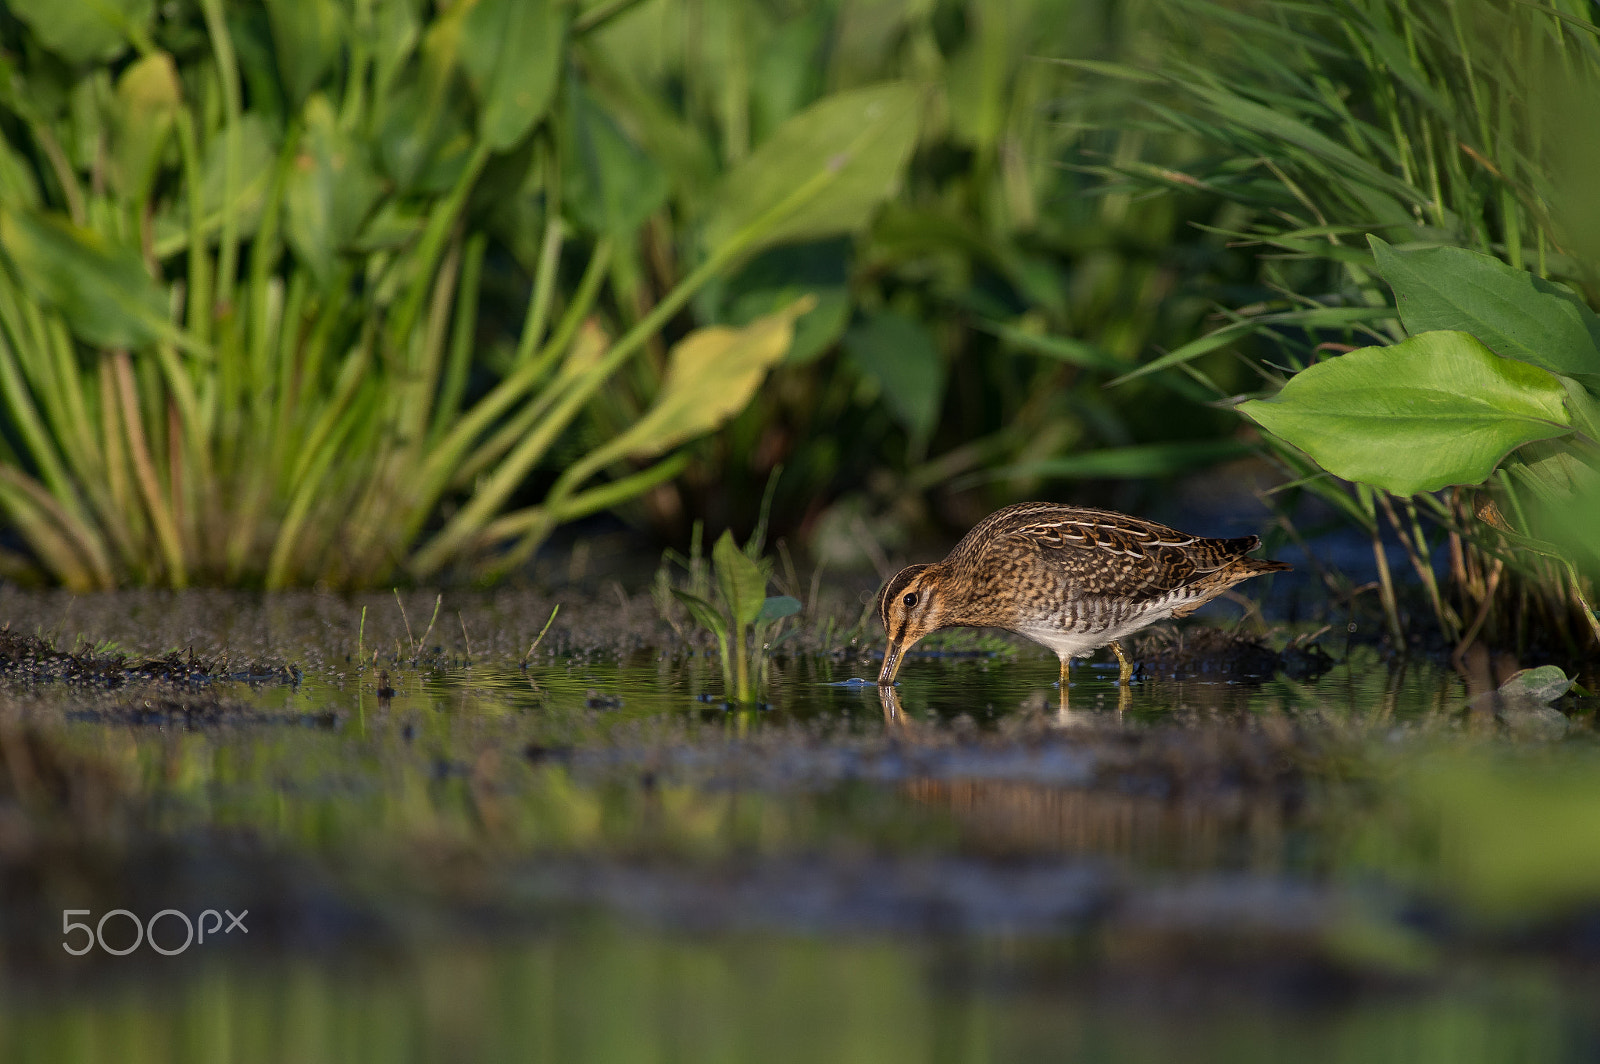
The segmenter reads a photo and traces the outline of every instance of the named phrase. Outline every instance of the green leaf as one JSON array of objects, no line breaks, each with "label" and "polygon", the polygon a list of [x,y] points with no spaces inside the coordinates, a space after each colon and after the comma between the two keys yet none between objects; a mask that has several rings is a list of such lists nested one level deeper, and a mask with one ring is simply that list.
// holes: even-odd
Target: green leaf
[{"label": "green leaf", "polygon": [[1176,349],[1109,382],[1109,386],[1114,386],[1191,361],[1205,354],[1233,343],[1257,329],[1258,325],[1253,321],[1242,321],[1229,324],[1185,344]]},{"label": "green leaf", "polygon": [[798,614],[802,608],[802,604],[796,597],[785,595],[767,597],[762,603],[761,607],[755,619],[756,623],[767,623]]},{"label": "green leaf", "polygon": [[646,458],[711,431],[744,408],[772,365],[781,360],[790,346],[795,318],[812,308],[812,299],[800,299],[778,313],[766,316],[739,330],[720,325],[698,329],[673,347],[656,402],[631,427],[582,460],[591,471],[624,458]]},{"label": "green leaf", "polygon": [[291,110],[298,110],[312,91],[340,59],[344,40],[344,20],[339,5],[332,0],[266,0],[267,14],[271,29],[277,66]]},{"label": "green leaf", "polygon": [[522,139],[545,114],[553,98],[564,51],[569,5],[545,0],[476,0],[463,21],[460,42],[460,59],[478,104],[479,135],[496,151],[506,151]]},{"label": "green leaf", "polygon": [[1553,702],[1565,695],[1572,687],[1575,680],[1566,676],[1562,669],[1552,664],[1518,671],[1501,684],[1498,690],[1501,695],[1526,698],[1541,702]]},{"label": "green leaf", "polygon": [[38,208],[40,201],[39,188],[29,163],[11,147],[5,138],[0,137],[0,207],[27,209]]},{"label": "green leaf", "polygon": [[150,20],[154,9],[153,0],[9,0],[8,6],[14,15],[29,26],[42,44],[70,62],[77,64],[113,58],[126,48],[129,28],[144,29]]},{"label": "green leaf", "polygon": [[666,174],[622,129],[609,113],[575,79],[569,86],[563,162],[563,195],[576,218],[593,232],[630,241],[645,221],[665,203],[671,187]]},{"label": "green leaf", "polygon": [[843,344],[851,359],[859,369],[880,383],[883,401],[891,414],[914,438],[926,439],[937,421],[944,393],[946,367],[926,328],[915,320],[893,311],[879,311],[845,333]]},{"label": "green leaf", "polygon": [[1032,332],[1005,323],[980,320],[974,323],[976,327],[997,336],[1030,353],[1080,367],[1118,373],[1128,368],[1127,364],[1097,345],[1081,340]]},{"label": "green leaf", "polygon": [[758,564],[747,556],[736,544],[730,531],[725,530],[714,546],[712,554],[719,591],[738,629],[755,622],[760,615],[765,601],[766,576]]},{"label": "green leaf", "polygon": [[1411,335],[1436,330],[1457,330],[1469,333],[1498,354],[1568,376],[1600,379],[1600,318],[1570,291],[1479,252],[1447,246],[1397,250],[1374,235],[1369,241],[1380,273],[1394,291],[1402,323]]},{"label": "green leaf", "polygon": [[[760,221],[764,225],[754,247],[852,232],[865,225],[875,208],[895,191],[917,137],[920,93],[906,82],[894,82],[831,95],[780,125],[773,135],[724,178],[715,210],[705,226],[706,246],[718,248]],[[796,199],[794,193],[808,189],[809,193]]]},{"label": "green leaf", "polygon": [[816,299],[816,307],[796,320],[794,338],[784,362],[790,365],[804,365],[816,360],[838,341],[848,324],[853,302],[849,287],[853,243],[847,238],[835,238],[824,241],[773,248],[754,257],[719,289],[723,301],[720,312],[709,308],[707,312],[733,325],[742,325],[789,305],[808,294]]},{"label": "green leaf", "polygon": [[1389,347],[1367,347],[1310,367],[1291,378],[1275,398],[1241,403],[1240,411],[1344,479],[1376,486],[1402,496],[1455,484],[1480,484],[1508,452],[1523,444],[1567,434],[1569,419],[1562,383],[1542,369],[1498,356],[1464,332],[1428,332]]},{"label": "green leaf", "polygon": [[116,94],[119,112],[116,127],[113,175],[116,185],[126,201],[141,204],[147,199],[182,101],[182,90],[177,71],[170,56],[158,51],[130,65],[117,81]]},{"label": "green leaf", "polygon": [[297,255],[324,284],[331,280],[337,252],[353,242],[383,188],[367,159],[365,146],[339,127],[327,97],[317,93],[306,103],[305,130],[285,190],[287,239]]},{"label": "green leaf", "polygon": [[684,604],[697,624],[709,630],[720,640],[726,639],[727,631],[727,622],[710,603],[688,592],[674,588],[672,592],[675,598]]},{"label": "green leaf", "polygon": [[108,245],[97,232],[74,226],[63,219],[0,207],[0,250],[16,274],[39,299],[59,310],[75,334],[90,344],[106,347],[137,348],[161,338],[180,340],[178,332],[167,318],[167,295],[151,277],[137,251]]},{"label": "green leaf", "polygon": [[[427,26],[411,59],[395,69],[393,89],[372,101],[378,133],[375,149],[385,171],[407,192],[444,192],[451,188],[468,162],[473,137],[466,123],[461,97],[466,90],[456,78],[466,5],[456,3]],[[386,30],[397,35],[391,46],[400,51],[386,59],[382,50],[374,58],[380,65],[401,64],[401,57],[411,52],[410,29],[402,22]],[[379,19],[379,31],[384,32],[387,19]],[[384,4],[379,7],[407,6]]]}]

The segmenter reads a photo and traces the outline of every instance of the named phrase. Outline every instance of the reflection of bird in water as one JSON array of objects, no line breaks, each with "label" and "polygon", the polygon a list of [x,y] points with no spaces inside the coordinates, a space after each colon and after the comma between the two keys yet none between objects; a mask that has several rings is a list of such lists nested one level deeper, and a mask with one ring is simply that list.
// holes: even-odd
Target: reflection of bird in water
[{"label": "reflection of bird in water", "polygon": [[886,583],[878,598],[878,614],[889,638],[878,684],[893,685],[906,651],[928,633],[948,627],[997,627],[1016,632],[1055,651],[1061,662],[1061,703],[1066,706],[1068,660],[1109,644],[1121,662],[1120,683],[1127,685],[1133,671],[1119,640],[1157,621],[1186,615],[1239,582],[1256,575],[1290,569],[1287,564],[1244,557],[1261,542],[1254,536],[1225,539],[1202,538],[1121,513],[1045,503],[1023,503],[997,511],[972,529],[942,562],[907,566]]}]

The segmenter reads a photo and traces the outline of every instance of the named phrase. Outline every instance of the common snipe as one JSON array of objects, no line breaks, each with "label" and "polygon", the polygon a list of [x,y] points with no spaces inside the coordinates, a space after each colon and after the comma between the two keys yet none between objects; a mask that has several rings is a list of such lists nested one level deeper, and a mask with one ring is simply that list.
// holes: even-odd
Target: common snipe
[{"label": "common snipe", "polygon": [[1109,644],[1121,663],[1120,681],[1126,686],[1133,671],[1119,640],[1150,624],[1189,613],[1237,583],[1256,575],[1290,569],[1287,564],[1244,557],[1261,542],[1257,536],[1223,539],[1195,537],[1143,519],[1109,511],[1035,502],[1015,505],[996,512],[975,526],[942,562],[905,567],[884,585],[876,605],[889,639],[878,683],[892,686],[906,651],[929,632],[950,627],[997,627],[1016,632],[1055,651],[1061,661],[1061,699],[1066,703],[1068,660]]}]

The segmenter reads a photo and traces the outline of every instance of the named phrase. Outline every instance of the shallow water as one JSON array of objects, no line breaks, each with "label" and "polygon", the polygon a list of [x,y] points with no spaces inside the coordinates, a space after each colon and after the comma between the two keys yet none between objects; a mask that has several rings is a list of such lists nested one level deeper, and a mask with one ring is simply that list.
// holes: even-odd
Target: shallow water
[{"label": "shallow water", "polygon": [[[0,682],[0,979],[0,1058],[123,1059],[998,1060],[1580,1060],[1600,1058],[1600,759],[1593,699],[1569,696],[1549,705],[1489,700],[1455,672],[1434,664],[1391,665],[1358,638],[1326,649],[1339,662],[1318,676],[1238,682],[1147,679],[1121,690],[1112,666],[1077,666],[1063,713],[1051,655],[985,634],[907,662],[894,701],[879,697],[869,638],[796,638],[772,658],[759,706],[729,706],[717,661],[658,621],[647,597],[612,593],[567,605],[536,653],[525,655],[552,602],[534,595],[452,596],[425,637],[432,597],[393,598],[0,595],[0,607],[68,645],[79,634],[138,656],[179,647],[292,670],[293,681],[95,684]],[[134,933],[122,916],[82,958],[63,950],[63,911],[247,911],[246,928],[163,957],[148,946],[111,957]],[[160,941],[176,947],[183,929],[167,916]]]}]

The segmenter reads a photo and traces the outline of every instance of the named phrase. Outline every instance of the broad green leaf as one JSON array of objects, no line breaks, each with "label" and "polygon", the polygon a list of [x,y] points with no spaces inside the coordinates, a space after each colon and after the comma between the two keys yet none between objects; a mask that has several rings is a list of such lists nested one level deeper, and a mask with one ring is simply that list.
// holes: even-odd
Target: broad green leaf
[{"label": "broad green leaf", "polygon": [[182,101],[182,90],[177,71],[170,56],[158,51],[130,65],[118,80],[116,90],[118,110],[114,151],[115,165],[113,172],[118,187],[127,202],[142,203],[148,196]]},{"label": "broad green leaf", "polygon": [[1369,239],[1380,274],[1394,291],[1402,323],[1411,335],[1437,330],[1457,330],[1470,333],[1496,353],[1569,376],[1600,378],[1600,318],[1573,294],[1526,271],[1512,267],[1491,256],[1461,248],[1445,246],[1397,250],[1374,235]]},{"label": "broad green leaf", "polygon": [[1507,453],[1523,444],[1569,433],[1563,385],[1543,369],[1500,357],[1465,332],[1428,332],[1389,347],[1367,347],[1318,364],[1295,375],[1273,399],[1242,403],[1239,410],[1340,477],[1405,495],[1483,481]]},{"label": "broad green leaf", "polygon": [[[833,94],[783,123],[768,140],[724,177],[717,205],[705,228],[706,245],[714,250],[741,234],[755,237],[754,247],[852,232],[866,224],[876,206],[893,193],[918,136],[919,90],[902,81]],[[760,232],[745,233],[759,222]]]},{"label": "broad green leaf", "polygon": [[744,409],[771,366],[782,359],[790,346],[795,319],[812,307],[811,299],[801,299],[779,313],[766,316],[741,329],[715,326],[699,329],[673,347],[657,400],[634,425],[583,460],[596,469],[625,457],[646,458],[710,431]]},{"label": "broad green leaf", "polygon": [[287,239],[297,255],[323,283],[331,279],[337,252],[354,241],[383,187],[368,163],[365,147],[340,128],[326,96],[316,94],[306,103],[305,128],[285,190]]},{"label": "broad green leaf", "polygon": [[282,87],[291,109],[297,111],[330,70],[339,62],[345,37],[343,13],[335,0],[265,0]]},{"label": "broad green leaf", "polygon": [[710,631],[721,640],[725,640],[727,635],[727,622],[710,603],[688,592],[673,588],[672,593],[689,611],[696,623]]},{"label": "broad green leaf", "polygon": [[167,299],[135,250],[109,246],[97,232],[74,226],[63,219],[0,207],[0,249],[16,274],[37,297],[60,312],[76,335],[90,344],[107,347],[137,348],[160,338],[177,339],[177,332],[167,317]]},{"label": "broad green leaf", "polygon": [[1559,666],[1547,665],[1518,671],[1501,684],[1498,690],[1501,695],[1527,698],[1542,702],[1552,702],[1562,697],[1572,688],[1575,680],[1567,676]]},{"label": "broad green leaf", "polygon": [[762,602],[761,607],[755,621],[759,623],[767,623],[798,614],[803,607],[801,601],[791,595],[770,596]]},{"label": "broad green leaf", "polygon": [[671,187],[666,174],[621,128],[606,110],[575,80],[569,86],[563,162],[563,196],[576,219],[592,231],[630,241],[647,218],[665,203]]},{"label": "broad green leaf", "polygon": [[8,0],[10,11],[30,27],[43,45],[70,62],[77,64],[113,58],[126,48],[129,28],[144,30],[150,20],[154,9],[153,0]]},{"label": "broad green leaf", "polygon": [[757,621],[765,602],[766,576],[757,563],[746,555],[737,545],[730,531],[725,530],[714,545],[712,555],[719,590],[731,616],[739,628]]},{"label": "broad green leaf", "polygon": [[464,18],[460,41],[460,60],[478,103],[478,133],[494,150],[505,151],[522,139],[545,114],[553,98],[563,55],[569,5],[543,0],[476,0]]},{"label": "broad green leaf", "polygon": [[877,381],[882,389],[882,398],[889,411],[912,436],[925,440],[937,421],[945,389],[946,367],[926,328],[917,321],[892,311],[879,311],[846,333],[843,344],[851,359],[860,370]]}]

